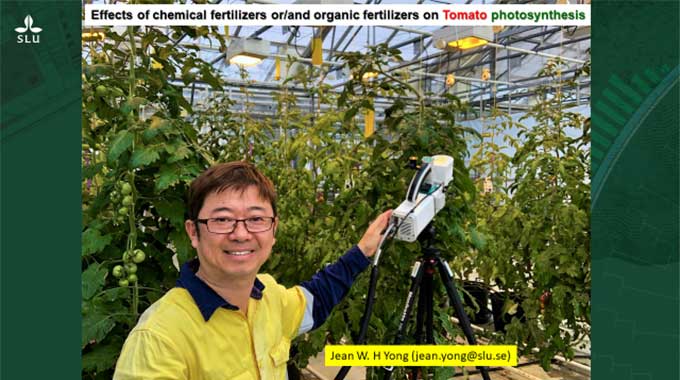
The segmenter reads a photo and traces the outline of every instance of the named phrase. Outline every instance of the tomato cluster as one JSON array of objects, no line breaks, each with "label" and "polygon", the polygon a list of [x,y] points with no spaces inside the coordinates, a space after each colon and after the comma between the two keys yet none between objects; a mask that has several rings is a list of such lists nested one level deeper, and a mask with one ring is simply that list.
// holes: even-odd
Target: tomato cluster
[{"label": "tomato cluster", "polygon": [[116,184],[116,190],[112,190],[111,197],[113,203],[116,204],[120,202],[121,207],[116,210],[115,223],[113,224],[124,224],[129,213],[129,209],[134,203],[134,198],[132,192],[132,188],[130,184],[126,182],[122,181]]},{"label": "tomato cluster", "polygon": [[136,274],[137,272],[137,264],[141,263],[145,260],[146,256],[143,250],[139,249],[135,249],[131,251],[125,251],[123,255],[123,265],[117,265],[112,268],[112,275],[119,279],[118,286],[124,287],[136,283],[138,279]]}]

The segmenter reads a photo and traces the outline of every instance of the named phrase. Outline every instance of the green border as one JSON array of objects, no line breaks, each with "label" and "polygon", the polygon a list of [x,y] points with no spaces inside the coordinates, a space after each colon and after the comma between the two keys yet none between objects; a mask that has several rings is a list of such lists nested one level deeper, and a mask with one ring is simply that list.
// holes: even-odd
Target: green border
[{"label": "green border", "polygon": [[592,378],[596,380],[663,380],[680,378],[679,368],[678,322],[680,278],[678,240],[679,225],[678,180],[679,144],[678,125],[679,83],[678,28],[680,9],[678,1],[635,2],[613,1],[594,1],[592,12],[593,85],[592,90],[592,283]]},{"label": "green border", "polygon": [[[1,97],[0,174],[1,229],[0,242],[0,329],[0,379],[74,379],[80,376],[80,109],[80,1],[54,2],[48,1],[14,2],[2,1],[0,26],[2,89]],[[43,28],[36,35],[40,43],[18,44],[15,28],[24,26],[26,15],[31,15],[34,27]]]}]

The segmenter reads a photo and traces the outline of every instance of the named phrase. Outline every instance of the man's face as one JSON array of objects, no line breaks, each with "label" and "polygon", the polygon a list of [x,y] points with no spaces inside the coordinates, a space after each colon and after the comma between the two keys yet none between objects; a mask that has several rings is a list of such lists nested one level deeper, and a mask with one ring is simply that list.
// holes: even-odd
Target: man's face
[{"label": "man's face", "polygon": [[[236,280],[241,279],[252,281],[262,265],[268,258],[275,242],[274,233],[279,220],[276,220],[272,228],[268,231],[253,233],[247,231],[243,222],[238,222],[234,231],[227,234],[216,234],[208,231],[206,224],[202,223],[195,224],[191,221],[185,221],[185,227],[193,246],[197,250],[200,263],[199,274],[212,281]],[[257,217],[274,217],[271,203],[260,197],[256,187],[250,186],[244,192],[228,190],[219,193],[213,192],[206,197],[197,219],[221,218],[242,219]],[[196,228],[200,228],[200,237],[196,232]]]}]

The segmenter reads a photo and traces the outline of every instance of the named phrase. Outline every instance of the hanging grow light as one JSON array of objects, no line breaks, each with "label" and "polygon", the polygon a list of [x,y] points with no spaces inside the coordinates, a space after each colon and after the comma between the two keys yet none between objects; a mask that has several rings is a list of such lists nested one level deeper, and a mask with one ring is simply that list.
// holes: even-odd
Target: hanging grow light
[{"label": "hanging grow light", "polygon": [[88,42],[95,41],[103,41],[105,38],[105,31],[107,31],[103,28],[89,28],[87,29],[82,31],[82,36],[81,34],[82,41]]},{"label": "hanging grow light", "polygon": [[268,41],[246,38],[242,38],[240,39],[235,39],[231,44],[228,49],[226,58],[230,64],[233,64],[247,67],[257,65],[270,54],[270,44]]},{"label": "hanging grow light", "polygon": [[379,74],[378,72],[368,71],[362,75],[362,80],[363,82],[367,82],[374,78],[376,78]]},{"label": "hanging grow light", "polygon": [[491,26],[450,26],[434,31],[432,37],[434,42],[434,46],[443,50],[464,50],[482,46],[493,40],[493,31]]}]

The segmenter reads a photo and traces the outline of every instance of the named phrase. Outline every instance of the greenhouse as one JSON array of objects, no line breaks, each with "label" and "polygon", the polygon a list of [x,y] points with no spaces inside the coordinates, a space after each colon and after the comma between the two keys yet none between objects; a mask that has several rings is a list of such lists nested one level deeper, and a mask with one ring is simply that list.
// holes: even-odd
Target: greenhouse
[{"label": "greenhouse", "polygon": [[[279,346],[263,359],[243,341],[243,352],[282,367],[288,379],[333,379],[341,367],[324,365],[324,355],[331,345],[516,345],[518,365],[462,366],[355,366],[346,379],[408,378],[413,379],[590,379],[590,26],[251,26],[223,25],[219,26],[134,26],[82,27],[82,191],[83,213],[82,262],[82,379],[112,379],[124,343],[148,308],[177,286],[181,267],[195,258],[202,247],[188,231],[198,227],[215,231],[214,219],[191,219],[187,199],[191,183],[209,167],[235,161],[249,162],[271,182],[277,194],[272,224],[258,230],[262,217],[236,216],[231,231],[277,234],[270,254],[259,270],[290,290],[330,267],[365,236],[385,210],[393,210],[375,254],[322,324]],[[484,1],[403,1],[386,1],[390,4],[480,4]],[[269,1],[229,1],[230,5],[273,3]],[[340,19],[353,16],[329,12],[328,17]],[[251,379],[223,373],[216,378]],[[167,13],[165,17],[200,17]],[[269,379],[264,369],[255,378]]]}]

